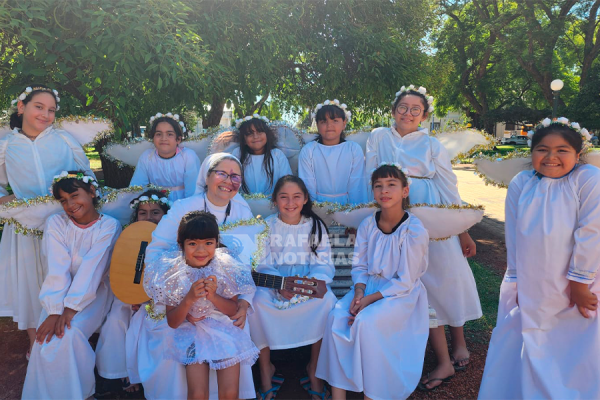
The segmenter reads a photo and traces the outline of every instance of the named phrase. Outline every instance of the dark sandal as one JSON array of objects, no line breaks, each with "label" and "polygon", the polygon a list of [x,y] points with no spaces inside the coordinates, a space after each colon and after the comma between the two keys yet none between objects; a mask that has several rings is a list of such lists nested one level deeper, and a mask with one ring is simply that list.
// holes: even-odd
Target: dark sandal
[{"label": "dark sandal", "polygon": [[259,389],[257,392],[258,396],[256,397],[260,396],[261,400],[265,400],[267,396],[269,393],[273,393],[273,395],[271,398],[271,399],[275,399],[277,394],[277,392],[280,388],[280,386],[278,385],[273,385],[270,389],[264,392],[263,392]]},{"label": "dark sandal", "polygon": [[[451,355],[450,357],[452,364],[454,368],[457,372],[466,370],[469,363],[470,357],[468,357],[463,359],[457,360]],[[460,363],[466,361],[468,362],[466,364],[461,366]]]},{"label": "dark sandal", "polygon": [[[437,378],[429,379],[429,372],[427,375],[427,382],[423,383],[424,382],[419,382],[417,388],[422,391],[427,392],[433,391],[443,384],[446,383],[450,382],[455,375],[454,374],[449,376],[445,378]],[[428,388],[426,385],[437,381],[441,381],[441,383],[440,384],[435,386],[436,387]]]},{"label": "dark sandal", "polygon": [[327,400],[331,399],[331,394],[328,390],[326,384],[324,384],[322,392],[317,392],[312,390],[311,388],[310,377],[306,376],[300,379],[300,383],[303,389],[306,390],[311,397],[311,399],[313,395],[318,396],[319,396],[321,400]]}]

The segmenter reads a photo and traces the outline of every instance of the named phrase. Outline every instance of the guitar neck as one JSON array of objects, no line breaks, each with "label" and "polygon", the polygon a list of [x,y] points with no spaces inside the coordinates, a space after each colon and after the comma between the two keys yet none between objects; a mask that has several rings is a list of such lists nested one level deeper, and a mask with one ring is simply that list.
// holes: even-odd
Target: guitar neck
[{"label": "guitar neck", "polygon": [[261,273],[252,270],[252,275],[254,282],[256,286],[269,288],[276,289],[284,289],[284,282],[285,278],[280,276],[273,275]]}]

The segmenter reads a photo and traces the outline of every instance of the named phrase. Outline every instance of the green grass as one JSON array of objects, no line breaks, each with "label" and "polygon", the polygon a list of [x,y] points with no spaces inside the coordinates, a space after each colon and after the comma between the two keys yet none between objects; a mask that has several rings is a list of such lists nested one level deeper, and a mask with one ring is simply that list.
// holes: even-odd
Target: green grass
[{"label": "green grass", "polygon": [[483,316],[479,319],[474,321],[470,321],[465,324],[466,331],[490,331],[495,327],[496,322],[499,298],[500,286],[503,278],[493,271],[488,267],[471,260],[469,262],[476,282],[483,313]]},{"label": "green grass", "polygon": [[92,170],[96,169],[100,169],[102,168],[99,153],[92,148],[86,148],[85,151],[86,155],[90,161],[91,168]]}]

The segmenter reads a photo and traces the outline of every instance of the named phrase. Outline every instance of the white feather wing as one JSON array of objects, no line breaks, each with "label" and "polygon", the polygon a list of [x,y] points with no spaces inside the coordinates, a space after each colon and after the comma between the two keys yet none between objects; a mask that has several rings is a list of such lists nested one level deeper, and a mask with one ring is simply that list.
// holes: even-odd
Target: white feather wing
[{"label": "white feather wing", "polygon": [[494,139],[482,131],[471,129],[465,129],[461,130],[445,132],[434,135],[447,150],[452,160],[455,160],[460,154],[469,154],[475,151],[480,151],[484,149],[493,148],[494,144]]},{"label": "white feather wing", "polygon": [[146,150],[154,148],[154,146],[152,142],[146,140],[143,140],[132,143],[108,143],[104,149],[104,153],[110,157],[130,166],[134,167],[136,166],[141,155]]},{"label": "white feather wing", "polygon": [[90,117],[75,117],[68,117],[59,119],[55,122],[58,129],[62,129],[66,131],[70,134],[83,146],[92,144],[100,133],[108,133],[113,131],[113,123],[105,119]]},{"label": "white feather wing", "polygon": [[366,144],[370,134],[370,132],[358,131],[357,132],[353,132],[346,135],[346,140],[351,141],[358,143],[361,147],[363,151],[363,154],[367,155],[366,154]]},{"label": "white feather wing", "polygon": [[0,140],[7,136],[13,131],[11,130],[9,125],[0,125]]},{"label": "white feather wing", "polygon": [[512,179],[521,171],[531,169],[531,160],[530,156],[524,155],[522,156],[517,156],[505,159],[500,159],[493,160],[486,158],[479,158],[474,160],[475,169],[478,174],[483,177],[486,182],[501,187],[507,187]]}]

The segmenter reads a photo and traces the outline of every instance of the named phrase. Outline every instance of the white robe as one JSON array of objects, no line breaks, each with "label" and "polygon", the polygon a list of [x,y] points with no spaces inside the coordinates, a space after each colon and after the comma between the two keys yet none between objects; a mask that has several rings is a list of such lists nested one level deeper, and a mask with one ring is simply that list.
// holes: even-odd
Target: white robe
[{"label": "white robe", "polygon": [[98,341],[96,347],[96,364],[99,375],[104,378],[111,379],[124,378],[128,376],[128,371],[126,359],[126,336],[133,313],[130,304],[126,304],[114,297],[105,320],[101,327]]},{"label": "white robe", "polygon": [[[483,399],[493,398],[504,399],[519,398],[600,399],[600,320],[597,312],[589,312],[591,316],[587,319],[580,315],[577,307],[569,307],[570,298],[569,281],[586,283],[596,296],[600,296],[600,284],[597,275],[600,257],[600,169],[584,164],[563,177],[556,179],[541,177],[532,171],[521,172],[510,183],[506,200],[506,241],[508,266],[499,301],[505,310],[500,312],[491,340],[479,396]],[[515,305],[517,292],[519,305]],[[514,307],[507,310],[509,303]]]},{"label": "white robe", "polygon": [[200,161],[196,153],[192,150],[181,146],[178,153],[170,159],[165,159],[160,157],[155,149],[148,149],[140,156],[133,176],[129,186],[152,184],[166,188],[171,191],[169,198],[172,201],[193,196],[196,186],[196,182],[200,167]]},{"label": "white robe", "polygon": [[[315,343],[322,339],[328,314],[335,305],[337,299],[329,287],[323,299],[313,299],[293,305],[289,308],[280,309],[275,305],[276,293],[274,289],[259,287],[254,298],[253,307],[255,311],[250,317],[250,324],[252,340],[259,349],[267,347],[273,350],[294,348]],[[280,276],[306,276],[326,281],[327,286],[331,283],[335,274],[335,269],[331,256],[331,246],[324,226],[322,226],[322,238],[315,255],[308,244],[313,223],[312,219],[303,217],[299,225],[289,225],[280,220],[276,213],[266,219],[270,229],[265,245],[265,258],[257,268],[258,272]]]},{"label": "white robe", "polygon": [[[446,150],[437,139],[429,136],[427,130],[420,130],[401,137],[394,128],[377,128],[370,134],[366,147],[366,168],[368,172],[376,168],[383,162],[395,162],[408,170],[408,174],[413,177],[409,197],[412,204],[420,203],[435,204],[462,204],[457,187],[457,179],[452,170],[451,162]],[[477,319],[482,316],[482,312],[475,281],[467,260],[463,255],[458,237],[454,236],[446,240],[429,242],[429,267],[421,280],[427,289],[429,302],[436,311],[439,326],[448,325],[455,327],[463,326],[466,321]]]},{"label": "white robe", "polygon": [[[264,155],[248,155],[243,167],[244,179],[249,189],[250,193],[261,193],[267,195],[272,195],[276,182],[283,176],[292,174],[291,168],[288,160],[284,153],[276,148],[271,150],[273,165],[273,181],[272,186],[269,180],[263,166]],[[231,152],[235,157],[240,158],[240,149],[236,148]]]},{"label": "white robe", "polygon": [[71,322],[71,329],[65,328],[64,338],[60,339],[54,336],[50,342],[42,345],[36,342],[33,347],[24,385],[22,397],[28,399],[57,398],[74,399],[85,399],[92,395],[95,389],[95,379],[94,375],[95,355],[88,341],[89,337],[99,328],[111,302],[113,296],[110,290],[107,273],[113,247],[121,231],[121,225],[116,219],[103,214],[95,224],[87,228],[81,228],[75,225],[65,213],[59,213],[49,218],[46,224],[42,246],[43,255],[48,261],[48,270],[39,297],[43,310],[38,326],[51,314],[63,314],[64,308],[71,308],[77,311]]},{"label": "white robe", "polygon": [[[131,331],[131,339],[127,339],[127,352],[128,366],[130,379],[134,377],[136,369],[144,388],[147,398],[187,398],[187,386],[184,366],[165,357],[166,342],[163,332],[169,329],[166,319],[157,322],[145,320],[139,320],[135,314],[128,332],[128,337]],[[168,250],[177,244],[177,232],[182,216],[191,211],[203,211],[205,207],[205,194],[201,193],[175,202],[170,210],[161,220],[153,233],[153,238],[146,251],[146,259],[148,264],[153,259],[160,258],[163,252]],[[253,216],[249,206],[239,195],[231,199],[231,211],[226,223],[252,218]],[[239,394],[240,398],[254,398],[255,394],[251,366],[242,365],[240,369],[240,385]],[[206,209],[217,217],[219,225],[223,224],[226,207],[218,207],[207,201]],[[218,392],[216,377],[216,372],[211,371],[209,387],[211,392],[211,398],[217,398]],[[247,301],[252,304],[253,295],[240,295],[239,298]],[[162,371],[168,371],[169,380],[165,380]],[[183,385],[175,388],[170,382],[179,382]],[[249,334],[249,324],[247,320],[244,330]],[[136,342],[137,335],[137,346],[129,345]],[[248,313],[253,312],[250,306]]]},{"label": "white robe", "polygon": [[[18,199],[49,195],[54,176],[65,170],[83,170],[88,175],[93,176],[89,162],[80,144],[68,132],[50,127],[45,130],[33,141],[15,130],[0,141],[0,198],[9,194],[6,188],[8,184]],[[12,316],[19,329],[36,328],[40,317],[41,307],[38,297],[44,279],[42,261],[40,257],[41,240],[35,237],[17,234],[12,225],[6,223],[0,244],[0,316]]]},{"label": "white robe", "polygon": [[319,201],[337,202],[342,204],[355,203],[362,203],[367,201],[367,188],[364,178],[365,161],[363,152],[359,144],[351,141],[346,141],[337,145],[327,146],[313,141],[306,144],[302,149],[299,156],[298,176],[304,181],[312,200]]},{"label": "white robe", "polygon": [[429,329],[428,295],[420,279],[427,270],[428,234],[420,221],[412,214],[393,233],[385,234],[378,228],[374,214],[363,221],[358,228],[352,264],[352,277],[354,284],[361,283],[366,284],[365,296],[380,291],[383,298],[369,305],[360,312],[352,325],[348,326],[349,310],[354,294],[354,288],[339,301],[329,315],[317,368],[316,376],[327,381],[331,386],[363,393],[373,399],[404,399],[413,392],[421,376]]}]

